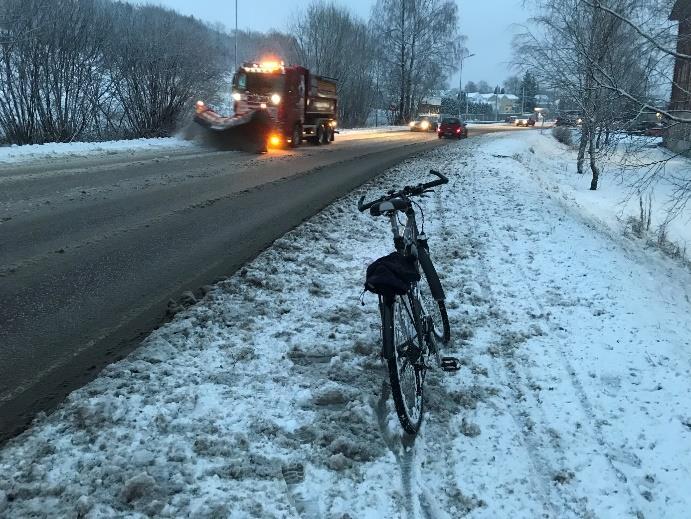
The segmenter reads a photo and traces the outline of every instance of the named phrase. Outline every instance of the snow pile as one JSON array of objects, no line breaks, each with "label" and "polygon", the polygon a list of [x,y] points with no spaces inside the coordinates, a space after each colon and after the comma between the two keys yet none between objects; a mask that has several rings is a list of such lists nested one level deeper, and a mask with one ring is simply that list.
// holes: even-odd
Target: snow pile
[{"label": "snow pile", "polygon": [[[591,221],[563,203],[562,194],[537,186],[524,154],[542,138],[535,131],[457,141],[404,164],[338,202],[274,243],[273,247],[210,292],[205,299],[151,335],[137,352],[105,370],[98,379],[70,396],[64,406],[0,450],[0,511],[11,518],[35,515],[82,516],[378,518],[537,517],[685,517],[691,502],[687,468],[691,462],[691,380],[688,360],[691,334],[690,275],[665,257],[650,256],[593,228]],[[379,323],[376,301],[370,294],[359,304],[365,265],[391,249],[388,222],[357,213],[354,205],[362,193],[373,197],[389,188],[426,180],[429,167],[448,173],[452,182],[421,201],[433,256],[446,290],[453,341],[446,353],[460,357],[463,369],[453,376],[430,371],[427,377],[427,417],[418,439],[403,438],[388,394],[385,369],[379,359]]]},{"label": "snow pile", "polygon": [[5,163],[11,164],[40,159],[52,158],[90,157],[100,155],[111,155],[143,151],[170,150],[184,148],[192,148],[196,147],[195,143],[176,137],[169,138],[156,138],[95,142],[49,143],[38,145],[10,146],[0,147],[0,164]]}]

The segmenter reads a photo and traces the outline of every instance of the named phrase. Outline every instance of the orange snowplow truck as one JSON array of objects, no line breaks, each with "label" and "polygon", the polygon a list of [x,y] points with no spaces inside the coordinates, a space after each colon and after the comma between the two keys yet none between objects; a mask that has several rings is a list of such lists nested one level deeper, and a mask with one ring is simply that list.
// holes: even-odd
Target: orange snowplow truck
[{"label": "orange snowplow truck", "polygon": [[328,144],[333,141],[337,126],[336,118],[338,102],[336,80],[312,74],[308,69],[298,66],[285,66],[283,62],[268,61],[244,63],[234,75],[232,92],[234,111],[233,116],[223,116],[215,112],[202,101],[197,101],[195,121],[212,131],[227,137],[226,143],[237,142],[239,146],[263,153],[269,147],[297,146],[305,140],[318,144]]}]

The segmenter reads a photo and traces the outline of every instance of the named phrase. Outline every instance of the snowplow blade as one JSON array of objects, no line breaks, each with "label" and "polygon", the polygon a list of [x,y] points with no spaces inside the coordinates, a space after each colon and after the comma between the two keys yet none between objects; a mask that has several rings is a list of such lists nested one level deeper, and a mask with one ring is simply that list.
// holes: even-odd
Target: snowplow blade
[{"label": "snowplow blade", "polygon": [[203,109],[197,109],[194,120],[199,125],[206,129],[202,139],[209,145],[222,150],[237,150],[253,152],[266,152],[271,126],[271,120],[268,114],[263,110],[256,110],[243,115],[230,117],[222,116],[207,107]]}]

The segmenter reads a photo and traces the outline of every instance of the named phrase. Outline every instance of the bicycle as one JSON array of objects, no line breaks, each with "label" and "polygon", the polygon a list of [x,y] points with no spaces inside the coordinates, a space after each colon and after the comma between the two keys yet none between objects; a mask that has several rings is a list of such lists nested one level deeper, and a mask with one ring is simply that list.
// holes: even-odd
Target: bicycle
[{"label": "bicycle", "polygon": [[[446,344],[450,341],[450,327],[445,302],[445,294],[438,275],[430,257],[428,240],[424,230],[424,214],[421,207],[410,198],[425,195],[435,187],[448,183],[448,178],[439,172],[429,170],[438,179],[431,182],[405,187],[399,191],[392,190],[376,200],[364,204],[364,196],[358,201],[358,209],[362,212],[369,209],[372,216],[384,216],[389,218],[393,235],[395,252],[376,261],[368,269],[368,278],[365,285],[366,289],[378,294],[382,326],[382,355],[387,362],[393,399],[399,420],[404,430],[412,436],[417,433],[422,422],[423,412],[423,390],[426,371],[432,367],[428,363],[430,356],[443,371],[459,371],[460,365],[455,357],[441,357],[439,343]],[[418,208],[422,217],[422,233],[418,229],[414,205]],[[402,233],[398,214],[404,214],[406,218]]]}]

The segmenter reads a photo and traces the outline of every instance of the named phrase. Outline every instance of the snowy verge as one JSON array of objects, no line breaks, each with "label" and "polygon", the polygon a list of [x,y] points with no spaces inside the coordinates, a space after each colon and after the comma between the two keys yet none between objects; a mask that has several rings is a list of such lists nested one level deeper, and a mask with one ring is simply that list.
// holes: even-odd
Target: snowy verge
[{"label": "snowy verge", "polygon": [[15,145],[0,147],[0,164],[14,164],[47,158],[66,158],[102,156],[145,151],[170,150],[199,147],[192,142],[176,137],[156,138],[125,140],[94,142],[52,143],[19,146]]},{"label": "snowy verge", "polygon": [[384,133],[402,131],[409,131],[409,126],[392,125],[387,126],[370,127],[358,128],[347,128],[339,129],[339,135],[344,135],[365,134]]},{"label": "snowy verge", "polygon": [[[91,517],[221,517],[386,518],[685,517],[689,508],[688,467],[691,463],[691,395],[689,274],[669,261],[648,262],[564,208],[562,197],[536,184],[528,161],[533,131],[458,141],[409,161],[335,203],[288,234],[235,275],[213,288],[201,301],[152,334],[134,354],[103,371],[97,380],[71,394],[63,406],[0,450],[0,512],[12,518],[43,515]],[[453,341],[445,352],[460,357],[463,369],[454,376],[428,372],[424,429],[415,441],[402,436],[386,385],[387,373],[379,358],[379,321],[376,299],[369,294],[359,303],[366,264],[391,249],[387,222],[358,213],[354,207],[361,193],[373,198],[386,189],[427,179],[430,167],[448,173],[452,182],[421,201],[433,257],[446,291]]]},{"label": "snowy verge", "polygon": [[[18,164],[48,158],[75,158],[105,156],[146,151],[168,151],[184,149],[198,149],[199,145],[195,142],[178,137],[170,137],[166,138],[156,138],[92,142],[52,143],[33,145],[22,145],[0,146],[0,165],[7,164]],[[401,131],[408,131],[408,126],[382,126],[373,128],[340,129],[340,135],[360,135]]]},{"label": "snowy verge", "polygon": [[[623,137],[613,153],[602,160],[600,180],[597,191],[590,191],[591,174],[589,168],[583,176],[576,173],[576,151],[570,147],[556,142],[549,132],[540,132],[527,132],[519,136],[509,136],[495,142],[488,150],[494,156],[503,155],[510,156],[524,163],[530,169],[532,179],[537,181],[548,191],[557,194],[584,214],[599,221],[618,233],[630,233],[632,224],[637,225],[641,214],[641,198],[646,212],[651,209],[649,234],[651,240],[657,240],[662,225],[665,239],[676,246],[681,253],[691,250],[691,206],[685,206],[671,222],[667,222],[668,210],[681,179],[688,181],[691,170],[691,160],[674,154],[659,145],[661,139]],[[656,176],[655,182],[650,180],[654,172]]]}]

